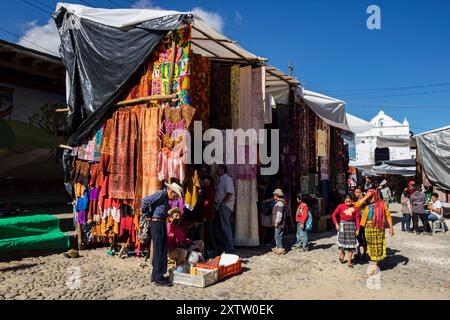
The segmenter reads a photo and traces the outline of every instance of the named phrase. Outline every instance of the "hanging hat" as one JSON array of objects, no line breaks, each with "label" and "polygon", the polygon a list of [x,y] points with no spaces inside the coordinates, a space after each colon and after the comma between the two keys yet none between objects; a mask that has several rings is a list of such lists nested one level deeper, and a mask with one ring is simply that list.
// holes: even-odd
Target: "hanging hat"
[{"label": "hanging hat", "polygon": [[273,194],[278,196],[280,197],[284,197],[284,194],[282,190],[280,189],[275,189],[275,192],[274,190]]},{"label": "hanging hat", "polygon": [[165,186],[169,189],[176,193],[179,197],[183,197],[183,190],[181,186],[176,183],[170,183],[172,184],[165,183]]},{"label": "hanging hat", "polygon": [[408,185],[411,186],[415,186],[416,182],[415,184],[415,181],[412,180],[408,182]]}]

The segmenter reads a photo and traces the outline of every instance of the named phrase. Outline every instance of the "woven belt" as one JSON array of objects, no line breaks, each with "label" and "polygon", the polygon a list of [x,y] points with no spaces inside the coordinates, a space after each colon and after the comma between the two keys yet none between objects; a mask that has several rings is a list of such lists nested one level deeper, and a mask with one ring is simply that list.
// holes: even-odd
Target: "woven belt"
[{"label": "woven belt", "polygon": [[145,221],[156,222],[166,222],[166,219],[158,218],[145,218]]}]

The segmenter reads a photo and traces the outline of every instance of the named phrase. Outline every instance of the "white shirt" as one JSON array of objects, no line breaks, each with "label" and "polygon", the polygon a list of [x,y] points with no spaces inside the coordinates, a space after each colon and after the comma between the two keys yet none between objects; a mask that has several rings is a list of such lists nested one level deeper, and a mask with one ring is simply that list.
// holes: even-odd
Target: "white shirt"
[{"label": "white shirt", "polygon": [[226,174],[223,174],[219,179],[218,184],[216,189],[215,200],[216,204],[223,202],[227,194],[227,193],[231,193],[232,194],[229,198],[227,202],[224,202],[224,203],[230,210],[234,211],[235,199],[234,183],[231,177]]},{"label": "white shirt", "polygon": [[[440,200],[438,200],[432,204],[432,209],[440,209],[442,213],[442,204]],[[433,211],[431,214],[433,214],[439,218],[437,219],[441,219],[442,218],[442,214],[440,214],[437,213]]]}]

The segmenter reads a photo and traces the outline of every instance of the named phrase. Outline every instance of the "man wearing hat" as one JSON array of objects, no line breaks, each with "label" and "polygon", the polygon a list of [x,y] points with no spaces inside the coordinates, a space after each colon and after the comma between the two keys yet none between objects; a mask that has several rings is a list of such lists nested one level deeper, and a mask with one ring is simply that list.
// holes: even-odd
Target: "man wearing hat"
[{"label": "man wearing hat", "polygon": [[150,223],[150,230],[153,243],[152,274],[151,279],[157,286],[171,286],[170,280],[163,275],[167,272],[167,240],[167,228],[166,221],[168,217],[169,205],[169,200],[175,200],[182,196],[182,187],[175,183],[167,184],[166,182],[164,189],[142,199],[142,214]]}]

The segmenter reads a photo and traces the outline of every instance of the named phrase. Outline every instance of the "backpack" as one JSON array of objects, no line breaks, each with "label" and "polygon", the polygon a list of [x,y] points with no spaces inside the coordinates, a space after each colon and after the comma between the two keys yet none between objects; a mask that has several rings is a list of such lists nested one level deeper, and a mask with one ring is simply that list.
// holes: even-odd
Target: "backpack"
[{"label": "backpack", "polygon": [[313,225],[313,218],[311,213],[309,209],[308,210],[308,218],[305,224],[305,230],[308,231],[312,231]]}]

